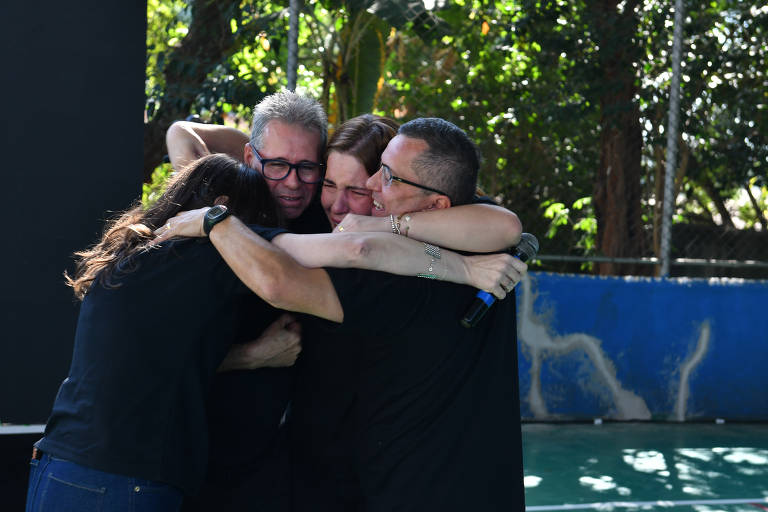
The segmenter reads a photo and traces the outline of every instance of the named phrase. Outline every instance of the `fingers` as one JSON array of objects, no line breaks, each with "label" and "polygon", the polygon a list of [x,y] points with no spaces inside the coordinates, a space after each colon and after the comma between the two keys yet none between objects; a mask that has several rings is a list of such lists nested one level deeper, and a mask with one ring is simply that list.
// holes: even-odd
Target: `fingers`
[{"label": "fingers", "polygon": [[159,233],[157,232],[161,230],[157,230],[153,233],[157,236],[149,242],[149,246],[157,245],[173,237],[171,233],[169,229]]},{"label": "fingers", "polygon": [[167,220],[165,224],[154,231],[156,238],[150,243],[155,245],[175,236],[197,237],[206,236],[202,229],[204,215],[210,208],[206,207],[200,209],[181,212],[172,218]]},{"label": "fingers", "polygon": [[300,334],[301,332],[301,325],[298,321],[295,316],[289,313],[283,313],[278,319],[274,321],[270,328],[274,327],[276,329],[285,330],[293,333]]},{"label": "fingers", "polygon": [[499,300],[503,300],[506,296],[506,291],[504,287],[500,284],[496,286],[489,292],[491,293]]},{"label": "fingers", "polygon": [[291,366],[294,364],[302,350],[302,346],[298,335],[294,334],[293,336],[285,336],[289,344],[280,354],[273,363],[272,366]]},{"label": "fingers", "polygon": [[271,329],[274,326],[279,326],[279,328],[283,328],[288,325],[296,321],[295,317],[289,313],[284,313],[278,317],[270,326]]},{"label": "fingers", "polygon": [[491,291],[497,299],[501,300],[506,297],[522,279],[528,268],[527,264],[517,258],[512,257],[508,255],[499,255],[499,259],[497,263],[500,263],[497,280],[494,287]]},{"label": "fingers", "polygon": [[509,263],[510,266],[507,270],[506,275],[508,281],[505,285],[506,292],[509,292],[521,281],[528,268],[527,264],[517,258],[512,258]]},{"label": "fingers", "polygon": [[286,323],[285,329],[290,332],[300,335],[301,333],[301,323],[297,321],[293,321],[287,324]]},{"label": "fingers", "polygon": [[510,265],[514,268],[520,273],[523,273],[527,271],[528,267],[526,263],[519,259],[513,257],[510,262]]}]

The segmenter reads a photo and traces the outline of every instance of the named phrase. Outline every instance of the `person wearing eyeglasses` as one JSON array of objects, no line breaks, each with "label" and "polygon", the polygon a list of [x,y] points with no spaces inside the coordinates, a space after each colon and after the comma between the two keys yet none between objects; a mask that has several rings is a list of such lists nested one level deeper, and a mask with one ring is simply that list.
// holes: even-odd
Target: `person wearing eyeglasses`
[{"label": "person wearing eyeglasses", "polygon": [[[168,152],[174,167],[209,152],[225,152],[261,172],[289,221],[289,229],[296,233],[326,232],[323,216],[337,232],[364,231],[389,232],[397,224],[403,234],[411,238],[465,251],[496,251],[515,244],[522,230],[518,219],[513,213],[492,204],[469,204],[445,210],[443,203],[391,219],[387,216],[371,217],[382,213],[381,202],[365,184],[380,168],[382,153],[400,126],[390,119],[367,114],[348,120],[336,129],[327,148],[327,169],[317,165],[316,134],[321,132],[317,115],[309,115],[292,105],[299,100],[291,93],[279,93],[264,99],[255,109],[250,137],[233,128],[185,122],[174,123],[167,135]],[[302,463],[294,462],[294,502],[310,510],[324,500],[331,508],[353,504],[356,499],[340,474],[349,465],[340,454],[346,451],[339,425],[350,403],[349,386],[355,347],[338,343],[327,343],[326,336],[304,331],[294,399],[291,447]],[[228,381],[249,379],[236,371],[234,376],[222,376],[214,389],[213,414],[222,421],[212,421],[212,460],[215,466],[216,453],[228,454],[228,441],[221,444],[216,440],[238,439],[239,432],[247,423],[249,414],[235,415],[236,401],[264,392],[255,385],[223,386]],[[221,368],[229,370],[255,369],[259,363],[247,343],[233,347]],[[225,476],[235,471],[211,471],[212,475],[221,474],[209,488],[211,496],[226,494],[235,499],[233,489],[245,488]],[[395,174],[389,181],[427,194],[414,178]],[[319,172],[324,171],[320,200],[325,216],[311,199]],[[251,447],[237,449],[236,457],[246,460]],[[338,461],[327,472],[325,462],[331,459]],[[297,484],[296,479],[306,473],[307,477]],[[234,466],[237,460],[231,460],[225,465]],[[329,484],[325,479],[337,474]],[[226,430],[215,425],[228,425]]]},{"label": "person wearing eyeglasses", "polygon": [[[394,510],[409,511],[524,510],[514,301],[501,301],[471,330],[458,324],[473,290],[440,281],[441,248],[424,243],[425,265],[418,279],[355,269],[317,269],[315,278],[306,277],[298,282],[274,269],[295,260],[304,265],[313,266],[313,255],[304,248],[313,235],[278,235],[270,244],[248,230],[233,216],[210,229],[210,240],[239,278],[266,301],[288,310],[307,313],[342,324],[306,320],[304,332],[324,332],[328,341],[359,348],[347,382],[354,389],[354,399],[341,422],[328,425],[319,409],[317,424],[342,430],[319,434],[320,441],[339,435],[352,438],[353,460],[341,463],[333,457],[348,458],[347,453],[325,453],[325,478],[317,467],[314,474],[321,479],[313,502],[301,504],[294,510],[383,512]],[[443,119],[416,119],[403,125],[381,156],[381,170],[367,180],[376,206],[390,223],[397,240],[406,235],[396,222],[405,212],[451,210],[472,202],[479,162],[475,146],[462,130]],[[179,214],[170,227],[156,230],[160,240],[173,236],[204,236],[201,227],[209,212],[203,209]],[[510,292],[525,270],[525,263],[515,262],[517,277],[503,285]],[[263,283],[264,274],[282,276],[268,286]],[[307,293],[326,295],[326,301],[307,300]],[[346,451],[350,444],[337,446]]]},{"label": "person wearing eyeglasses", "polygon": [[[255,341],[234,345],[224,359],[212,384],[208,407],[209,441],[209,460],[206,480],[197,498],[185,500],[184,510],[241,509],[256,507],[260,510],[281,511],[289,507],[289,473],[286,434],[280,420],[285,414],[293,384],[294,368],[265,368]],[[190,162],[211,153],[226,153],[262,175],[291,233],[313,233],[327,231],[327,224],[318,200],[318,193],[324,173],[323,159],[327,140],[327,117],[316,100],[286,91],[266,96],[254,109],[251,133],[247,135],[234,128],[181,121],[171,126],[166,135],[169,156],[174,169],[180,169]],[[295,336],[295,324],[283,319],[270,326],[260,338],[262,344],[270,343],[278,353],[283,346],[288,350]]]},{"label": "person wearing eyeglasses", "polygon": [[225,153],[262,173],[292,232],[318,232],[326,229],[318,199],[318,191],[324,175],[325,167],[323,162],[327,140],[327,118],[321,106],[313,99],[286,91],[266,96],[254,109],[251,131],[249,135],[231,127],[179,121],[171,125],[166,135],[168,154],[174,169],[179,169],[191,161],[211,153]]}]

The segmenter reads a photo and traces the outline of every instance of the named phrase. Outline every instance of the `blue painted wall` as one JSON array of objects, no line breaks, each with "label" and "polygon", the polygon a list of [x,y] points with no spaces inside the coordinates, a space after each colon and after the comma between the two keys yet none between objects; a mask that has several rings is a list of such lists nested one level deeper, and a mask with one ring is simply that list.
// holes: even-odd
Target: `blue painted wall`
[{"label": "blue painted wall", "polygon": [[624,420],[685,420],[715,418],[734,420],[768,420],[768,282],[727,279],[658,279],[579,276],[531,272],[517,290],[521,403],[522,418],[541,420],[604,418]]}]

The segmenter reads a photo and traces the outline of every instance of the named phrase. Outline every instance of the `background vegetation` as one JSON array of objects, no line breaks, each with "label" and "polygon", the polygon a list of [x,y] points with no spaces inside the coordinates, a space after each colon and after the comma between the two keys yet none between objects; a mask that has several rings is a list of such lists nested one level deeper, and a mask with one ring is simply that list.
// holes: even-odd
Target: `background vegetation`
[{"label": "background vegetation", "polygon": [[[325,106],[333,126],[359,113],[372,111],[404,121],[417,116],[442,116],[470,132],[484,156],[480,182],[485,191],[519,214],[527,230],[540,236],[543,254],[568,256],[651,257],[658,254],[664,177],[674,2],[655,0],[581,0],[455,1],[426,6],[420,1],[317,0],[304,2],[300,18],[298,91],[317,97]],[[675,219],[672,256],[768,261],[768,77],[768,6],[751,0],[686,1],[682,70],[681,123],[675,181]],[[205,121],[247,127],[250,108],[264,96],[286,85],[288,2],[255,0],[148,0],[147,119],[145,142],[145,182],[163,159],[163,134],[172,121],[197,113]],[[545,269],[650,274],[655,267],[605,262],[596,265],[549,261]],[[706,272],[723,274],[725,269],[712,267]]]}]

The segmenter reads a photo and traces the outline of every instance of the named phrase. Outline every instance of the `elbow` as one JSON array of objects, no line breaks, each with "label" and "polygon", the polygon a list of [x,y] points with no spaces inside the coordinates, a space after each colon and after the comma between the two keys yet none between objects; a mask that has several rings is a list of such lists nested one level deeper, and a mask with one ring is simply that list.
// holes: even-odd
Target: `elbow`
[{"label": "elbow", "polygon": [[374,249],[374,238],[363,233],[351,233],[344,236],[343,247],[341,254],[342,261],[338,262],[340,267],[349,268],[366,268],[364,262],[368,261]]},{"label": "elbow", "polygon": [[277,276],[283,275],[281,269],[275,268],[268,271],[262,268],[251,268],[245,272],[244,277],[248,277],[243,281],[253,292],[270,305],[277,308],[282,308],[286,300],[286,292],[284,288],[284,281]]},{"label": "elbow", "polygon": [[509,216],[505,230],[509,247],[516,246],[520,241],[523,230],[522,224],[518,217],[515,213],[511,212]]},{"label": "elbow", "polygon": [[279,309],[292,310],[291,304],[288,295],[288,291],[282,283],[278,279],[272,278],[268,278],[263,280],[259,287],[259,291],[256,292],[263,300],[273,307]]},{"label": "elbow", "polygon": [[184,125],[185,121],[176,121],[170,125],[166,133],[166,144],[172,144],[185,130]]}]

